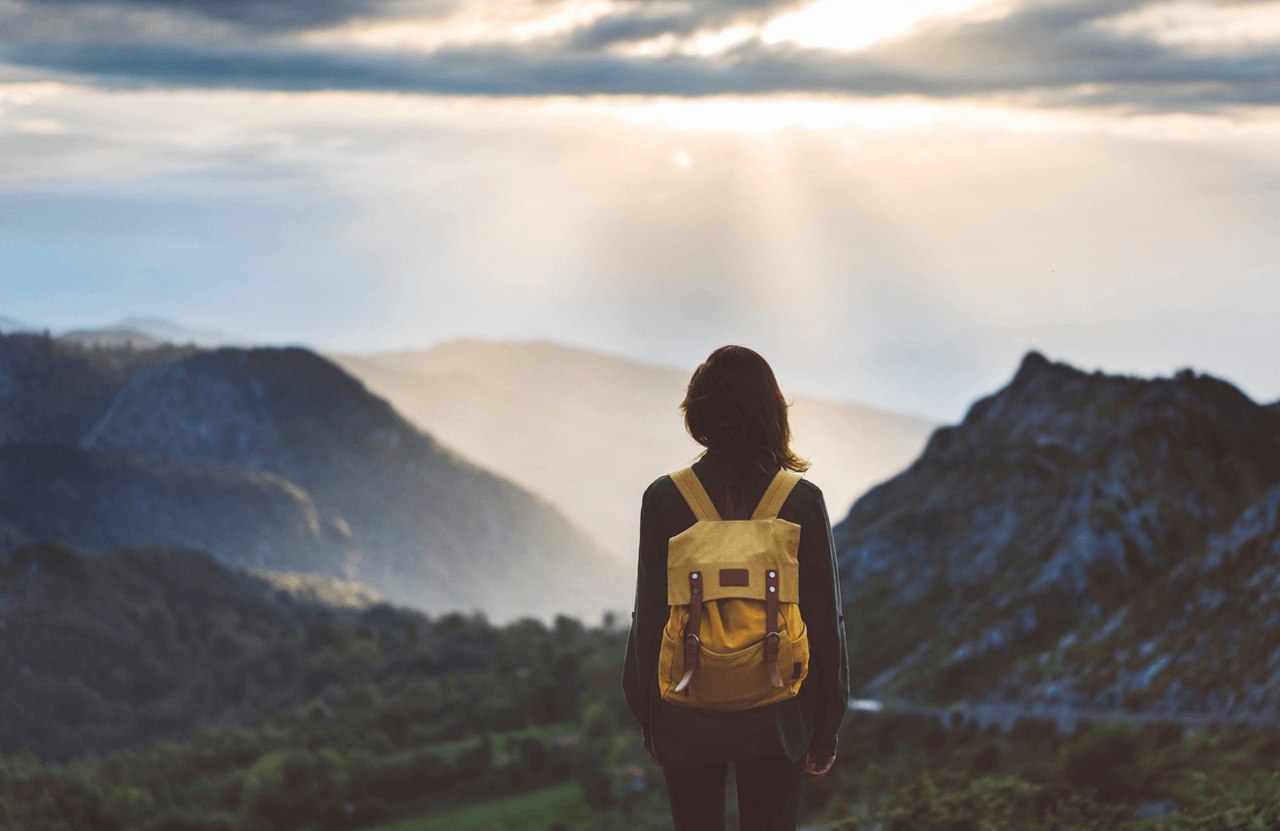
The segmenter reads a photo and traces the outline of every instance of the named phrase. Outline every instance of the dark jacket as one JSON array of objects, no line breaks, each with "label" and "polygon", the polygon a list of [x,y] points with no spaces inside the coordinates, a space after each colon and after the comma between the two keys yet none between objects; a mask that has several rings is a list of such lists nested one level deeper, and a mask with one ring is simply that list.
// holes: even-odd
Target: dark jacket
[{"label": "dark jacket", "polygon": [[[661,634],[670,612],[667,603],[667,547],[669,538],[692,526],[696,518],[669,475],[663,475],[648,485],[642,500],[636,596],[623,673],[623,687],[629,707],[642,728],[644,743],[664,767],[678,768],[767,754],[784,754],[796,762],[810,749],[819,761],[835,754],[838,730],[847,709],[849,690],[845,629],[831,528],[823,493],[814,483],[801,478],[783,505],[777,516],[802,526],[799,548],[800,610],[806,624],[810,646],[810,669],[796,697],[750,710],[725,712],[706,711],[669,704],[660,697],[657,674]],[[779,466],[758,462],[746,473],[732,466],[727,458],[711,450],[691,465],[721,516],[725,517],[725,486],[732,488],[735,517],[747,516],[756,507]]]}]

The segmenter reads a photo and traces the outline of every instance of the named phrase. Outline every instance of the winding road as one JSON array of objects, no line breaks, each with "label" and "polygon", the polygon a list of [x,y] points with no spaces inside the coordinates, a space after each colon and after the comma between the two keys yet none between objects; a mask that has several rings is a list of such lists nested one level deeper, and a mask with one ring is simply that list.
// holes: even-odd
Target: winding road
[{"label": "winding road", "polygon": [[1053,721],[1060,732],[1071,732],[1080,723],[1119,721],[1136,724],[1171,723],[1190,727],[1243,725],[1261,729],[1280,729],[1280,713],[1230,713],[1149,712],[1010,702],[1000,703],[964,702],[948,705],[925,704],[895,699],[884,700],[851,698],[848,705],[851,710],[867,712],[900,713],[939,717],[946,722],[954,716],[973,721],[983,728],[995,724],[1006,731],[1021,718],[1033,718]]}]

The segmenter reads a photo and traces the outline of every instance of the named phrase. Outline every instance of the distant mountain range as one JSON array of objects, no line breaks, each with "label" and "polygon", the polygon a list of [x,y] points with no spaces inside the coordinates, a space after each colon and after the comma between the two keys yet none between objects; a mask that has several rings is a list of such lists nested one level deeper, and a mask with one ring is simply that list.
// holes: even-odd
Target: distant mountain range
[{"label": "distant mountain range", "polygon": [[129,316],[109,326],[78,328],[55,333],[60,339],[96,346],[130,346],[134,348],[148,348],[167,343],[177,345],[192,345],[210,348],[229,345],[247,347],[252,344],[217,330],[191,328],[166,319],[140,316]]},{"label": "distant mountain range", "polygon": [[[589,530],[622,563],[633,564],[638,541],[640,496],[654,478],[691,462],[702,449],[686,434],[679,406],[693,370],[659,366],[546,341],[492,341],[464,337],[423,350],[362,356],[335,354],[329,356],[417,425],[460,453],[542,495]],[[795,449],[814,463],[805,475],[821,486],[833,513],[842,513],[866,489],[901,470],[920,452],[933,425],[925,420],[861,405],[788,394]]]},{"label": "distant mountain range", "polygon": [[119,347],[127,346],[137,349],[154,348],[165,344],[213,347],[228,345],[251,346],[247,341],[216,330],[191,328],[167,319],[143,316],[128,316],[113,324],[98,326],[69,328],[60,330],[0,315],[0,334],[30,333],[39,334],[46,330],[63,341],[74,342],[90,346]]},{"label": "distant mountain range", "polygon": [[[693,458],[697,447],[682,434],[678,406],[687,378],[683,372],[543,342],[454,341],[417,353],[327,359],[300,348],[104,347],[20,333],[0,337],[0,555],[29,540],[54,539],[92,549],[160,543],[169,553],[205,549],[225,564],[271,571],[277,584],[316,599],[375,602],[354,580],[390,600],[430,612],[478,608],[498,619],[560,612],[589,618],[630,605],[634,560],[617,542],[638,519],[638,495],[653,477]],[[935,430],[915,461],[892,477],[891,459],[910,457],[929,425],[867,408],[795,398],[796,448],[816,461],[812,473],[838,517],[837,483],[852,489],[869,470],[888,479],[868,490],[835,526],[853,683],[859,694],[932,702],[1001,701],[1095,709],[1221,713],[1275,712],[1280,696],[1280,402],[1260,405],[1223,380],[1189,371],[1155,380],[1082,371],[1031,352],[1006,387],[974,403],[961,423]]]},{"label": "distant mountain range", "polygon": [[12,539],[54,539],[84,547],[159,544],[207,550],[229,565],[319,573],[367,584],[390,600],[431,612],[479,609],[498,622],[526,614],[548,619],[558,612],[596,619],[605,610],[626,605],[634,577],[546,500],[476,466],[405,421],[385,402],[329,361],[302,348],[88,348],[73,341],[29,335],[0,337],[0,525]]},{"label": "distant mountain range", "polygon": [[30,323],[5,316],[0,315],[0,334],[8,334],[18,332],[35,332],[40,330],[37,327]]},{"label": "distant mountain range", "polygon": [[934,432],[923,455],[902,473],[865,494],[836,528],[854,686],[864,694],[942,702],[965,699],[1148,710],[1274,712],[1280,698],[1280,411],[1258,404],[1224,381],[1189,371],[1151,380],[1083,372],[1030,352],[1007,387],[973,405],[961,424]]}]

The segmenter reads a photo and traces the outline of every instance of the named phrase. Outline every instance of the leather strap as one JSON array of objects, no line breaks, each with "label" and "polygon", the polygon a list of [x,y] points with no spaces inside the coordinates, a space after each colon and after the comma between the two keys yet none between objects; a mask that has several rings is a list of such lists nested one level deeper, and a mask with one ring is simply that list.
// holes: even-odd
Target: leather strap
[{"label": "leather strap", "polygon": [[673,690],[688,697],[688,687],[698,666],[700,651],[699,629],[702,609],[701,572],[693,571],[689,574],[690,588],[689,612],[684,633],[684,675]]},{"label": "leather strap", "polygon": [[766,568],[766,632],[764,646],[765,670],[772,686],[776,688],[782,687],[783,683],[778,664],[778,657],[780,634],[777,630],[778,608],[778,573],[775,567]]}]

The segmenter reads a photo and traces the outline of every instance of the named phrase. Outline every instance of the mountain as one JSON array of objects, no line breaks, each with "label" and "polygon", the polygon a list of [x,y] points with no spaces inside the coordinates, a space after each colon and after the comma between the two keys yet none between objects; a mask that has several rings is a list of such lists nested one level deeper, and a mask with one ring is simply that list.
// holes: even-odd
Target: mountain
[{"label": "mountain", "polygon": [[[693,369],[658,366],[547,341],[490,341],[464,337],[425,350],[359,356],[338,354],[329,356],[420,427],[459,452],[541,494],[591,532],[621,563],[633,564],[637,545],[640,496],[653,478],[691,462],[702,449],[686,434],[679,406]],[[796,395],[790,415],[795,449],[814,463],[806,475],[821,485],[830,505],[842,508],[873,484],[901,470],[920,451],[932,425],[926,421],[865,406]]]},{"label": "mountain", "polygon": [[59,334],[59,339],[88,346],[115,347],[127,347],[135,349],[147,349],[156,347],[167,342],[136,330],[122,327],[103,327],[87,329],[72,329]]},{"label": "mountain", "polygon": [[60,338],[92,346],[131,346],[135,348],[149,348],[160,344],[189,345],[212,348],[225,345],[248,346],[243,341],[216,330],[190,328],[167,319],[139,316],[129,316],[114,324],[98,327],[79,328],[65,331],[59,334]]},{"label": "mountain", "polygon": [[[444,449],[335,365],[302,348],[163,348],[156,353],[94,349],[41,338],[0,341],[0,373],[7,367],[14,417],[0,453],[0,480],[10,485],[0,502],[0,524],[21,539],[60,539],[89,547],[152,542],[207,549],[228,564],[316,572],[365,583],[390,600],[430,611],[476,609],[501,620],[530,614],[547,619],[560,612],[593,617],[628,604],[634,579],[566,518],[540,498]],[[59,416],[55,430],[36,417],[42,411]],[[52,393],[31,379],[51,381]]]},{"label": "mountain", "polygon": [[1206,712],[1274,708],[1280,701],[1280,648],[1271,633],[1280,613],[1275,591],[1280,540],[1280,412],[1257,404],[1227,382],[1185,370],[1169,378],[1144,379],[1083,372],[1032,352],[1005,388],[973,404],[961,424],[938,429],[915,464],[862,497],[836,527],[853,681],[866,694],[936,701],[968,700],[1017,701],[1082,707]]},{"label": "mountain", "polygon": [[1046,672],[1015,675],[1010,679],[1032,697],[1043,700],[1102,700],[1128,707],[1155,711],[1236,712],[1274,717],[1280,702],[1280,645],[1275,638],[1280,612],[1280,487],[1273,487],[1247,509],[1223,532],[1212,534],[1203,549],[1181,561],[1104,618],[1077,629],[1045,656]]},{"label": "mountain", "polygon": [[[98,346],[110,348],[129,346],[134,349],[150,349],[164,344],[209,347],[228,345],[248,346],[244,341],[216,330],[191,328],[167,319],[141,316],[129,316],[115,323],[101,326],[77,327],[57,332],[56,336],[61,340],[86,346]],[[13,334],[37,334],[46,328],[0,315],[0,335]]]},{"label": "mountain", "polygon": [[0,335],[0,441],[49,441],[75,445],[83,434],[109,405],[112,399],[132,376],[146,367],[168,364],[195,353],[195,348],[163,346],[149,350],[87,348],[80,344],[42,335],[22,333]]},{"label": "mountain", "polygon": [[52,442],[11,442],[0,445],[0,514],[22,540],[58,540],[86,549],[154,544],[195,548],[211,552],[228,565],[343,574],[349,548],[342,525],[324,524],[309,494],[277,474],[211,466],[139,454],[115,455]]},{"label": "mountain", "polygon": [[9,334],[21,332],[37,332],[39,328],[32,324],[5,316],[0,316],[0,334]]}]

